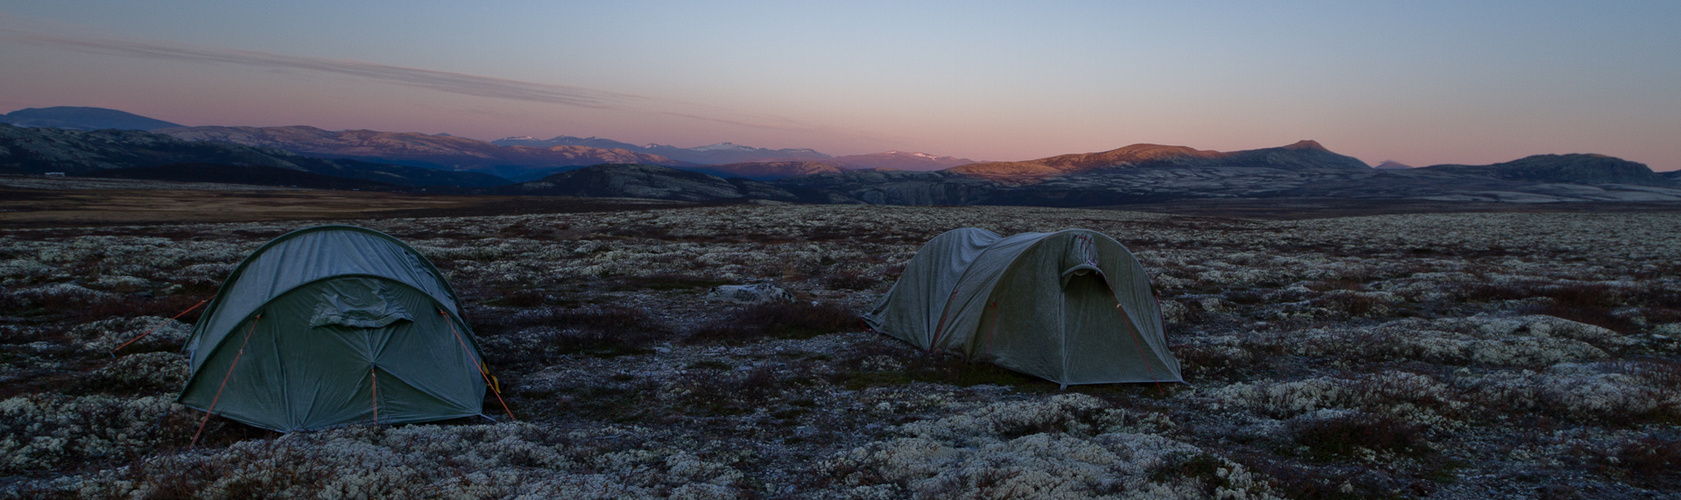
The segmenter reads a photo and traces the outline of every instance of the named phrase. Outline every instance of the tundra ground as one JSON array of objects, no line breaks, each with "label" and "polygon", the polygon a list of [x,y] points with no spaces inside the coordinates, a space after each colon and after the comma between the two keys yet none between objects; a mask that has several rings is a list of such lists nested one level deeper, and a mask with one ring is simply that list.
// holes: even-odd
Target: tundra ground
[{"label": "tundra ground", "polygon": [[[167,319],[206,298],[245,255],[277,235],[321,222],[262,222],[11,229],[0,235],[0,496],[41,497],[678,497],[988,498],[1205,497],[1643,498],[1681,493],[1681,218],[1671,213],[1446,213],[1268,221],[1116,211],[997,207],[729,206],[554,214],[335,221],[374,228],[409,242],[439,267],[457,290],[516,421],[491,397],[483,419],[388,427],[365,425],[283,435],[212,417],[197,448],[187,446],[203,414],[172,403],[188,373],[180,346],[197,314]],[[1077,227],[1105,232],[1130,248],[1150,271],[1163,300],[1169,344],[1185,368],[1185,385],[1058,386],[993,367],[917,350],[864,328],[854,315],[878,301],[922,242],[948,229],[971,226],[1006,234]],[[711,286],[742,283],[774,283],[800,296],[794,305],[744,306],[704,300]],[[111,356],[109,349],[159,325],[159,331]]]}]

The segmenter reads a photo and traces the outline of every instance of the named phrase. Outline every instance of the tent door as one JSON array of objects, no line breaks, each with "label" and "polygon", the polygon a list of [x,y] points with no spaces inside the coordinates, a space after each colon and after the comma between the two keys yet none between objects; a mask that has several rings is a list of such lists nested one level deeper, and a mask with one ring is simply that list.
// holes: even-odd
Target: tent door
[{"label": "tent door", "polygon": [[1141,366],[1136,333],[1117,306],[1117,302],[1100,272],[1070,273],[1064,277],[1063,300],[1063,329],[1066,383],[1072,384],[1113,382],[1128,379],[1135,370],[1142,379],[1147,367]]}]

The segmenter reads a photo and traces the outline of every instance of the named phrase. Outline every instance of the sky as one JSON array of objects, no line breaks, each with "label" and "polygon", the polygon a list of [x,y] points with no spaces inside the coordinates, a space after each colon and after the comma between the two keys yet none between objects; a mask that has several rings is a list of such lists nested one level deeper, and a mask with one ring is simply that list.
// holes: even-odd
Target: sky
[{"label": "sky", "polygon": [[449,134],[474,138],[579,136],[690,147],[722,142],[773,148],[807,147],[835,155],[901,150],[985,160],[1020,160],[1154,143],[1224,151],[1276,147],[1307,139],[1373,164],[1389,159],[1410,165],[1497,163],[1535,154],[1596,153],[1642,162],[1661,172],[1681,168],[1681,1],[1319,1],[809,2],[805,1],[615,2],[406,0],[246,2],[175,0],[0,0],[0,111],[49,106],[104,106],[187,125],[310,126]]}]

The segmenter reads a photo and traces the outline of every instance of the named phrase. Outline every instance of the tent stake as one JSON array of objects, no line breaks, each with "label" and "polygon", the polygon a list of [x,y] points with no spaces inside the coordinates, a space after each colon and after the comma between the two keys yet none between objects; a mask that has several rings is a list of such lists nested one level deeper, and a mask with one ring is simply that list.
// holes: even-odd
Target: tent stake
[{"label": "tent stake", "polygon": [[370,370],[373,404],[373,419],[375,426],[379,425],[378,414],[377,378],[377,373],[374,368],[375,367],[370,366]]}]

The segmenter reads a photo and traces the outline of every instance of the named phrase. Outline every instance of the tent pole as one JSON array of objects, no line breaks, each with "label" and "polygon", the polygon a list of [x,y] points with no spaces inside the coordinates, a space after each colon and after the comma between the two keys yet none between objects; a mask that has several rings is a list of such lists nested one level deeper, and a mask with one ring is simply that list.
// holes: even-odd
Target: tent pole
[{"label": "tent pole", "polygon": [[933,352],[937,348],[939,339],[943,332],[942,331],[949,312],[949,308],[959,291],[955,286],[942,311],[942,315],[934,331],[930,340],[930,344],[928,348],[929,352]]},{"label": "tent pole", "polygon": [[[489,376],[482,363],[478,359],[473,359],[475,366],[481,374],[485,381],[502,405],[510,420],[518,420],[512,414],[510,409],[502,397],[498,388],[491,381]],[[471,350],[467,347],[462,337],[454,327],[447,312],[440,308],[439,311],[440,315],[444,317],[452,332],[458,340],[464,351],[472,359]]]},{"label": "tent pole", "polygon": [[198,439],[213,412],[214,408],[219,401],[220,396],[225,388],[226,384],[232,376],[236,367],[242,356],[246,346],[262,314],[259,314],[253,318],[252,324],[242,342],[241,346],[222,381],[215,396],[214,397],[190,443],[189,447],[195,446]]},{"label": "tent pole", "polygon": [[993,342],[993,337],[995,336],[998,318],[998,305],[996,301],[991,303],[992,313],[992,323],[989,328],[989,332],[985,341],[985,346],[983,351],[985,355],[990,356]]}]

